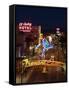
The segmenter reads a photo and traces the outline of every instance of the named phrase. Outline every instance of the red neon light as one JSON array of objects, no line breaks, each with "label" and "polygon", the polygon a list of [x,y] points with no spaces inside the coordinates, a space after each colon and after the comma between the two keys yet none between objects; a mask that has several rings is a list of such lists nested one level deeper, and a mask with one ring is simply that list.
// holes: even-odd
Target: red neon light
[{"label": "red neon light", "polygon": [[31,32],[32,27],[32,23],[27,22],[29,23],[23,22],[25,23],[19,23],[19,30],[25,32]]}]

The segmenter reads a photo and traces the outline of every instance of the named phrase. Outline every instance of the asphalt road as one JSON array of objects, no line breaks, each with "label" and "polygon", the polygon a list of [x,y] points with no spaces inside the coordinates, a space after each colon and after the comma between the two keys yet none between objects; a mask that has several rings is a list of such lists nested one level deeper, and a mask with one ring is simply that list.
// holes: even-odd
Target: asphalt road
[{"label": "asphalt road", "polygon": [[58,82],[62,82],[66,81],[66,74],[62,68],[55,67],[57,68],[53,67],[47,68],[48,67],[38,66],[32,66],[34,67],[26,68],[25,71],[21,74],[17,74],[16,81],[18,83],[41,83],[46,82],[44,83]]}]

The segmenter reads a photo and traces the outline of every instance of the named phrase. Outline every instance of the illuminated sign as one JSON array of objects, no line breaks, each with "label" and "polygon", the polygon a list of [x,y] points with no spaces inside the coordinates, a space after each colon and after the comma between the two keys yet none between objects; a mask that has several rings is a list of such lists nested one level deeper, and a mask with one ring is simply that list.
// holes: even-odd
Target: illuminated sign
[{"label": "illuminated sign", "polygon": [[56,32],[59,37],[61,34],[60,32],[60,28],[56,28]]},{"label": "illuminated sign", "polygon": [[32,28],[32,23],[27,22],[29,23],[23,22],[25,23],[19,23],[19,31],[26,32],[31,32]]}]

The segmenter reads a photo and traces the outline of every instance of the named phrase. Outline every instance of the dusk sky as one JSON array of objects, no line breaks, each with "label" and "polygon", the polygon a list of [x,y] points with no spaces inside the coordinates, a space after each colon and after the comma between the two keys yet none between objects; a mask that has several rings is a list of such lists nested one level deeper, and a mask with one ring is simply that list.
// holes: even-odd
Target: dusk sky
[{"label": "dusk sky", "polygon": [[54,31],[56,27],[60,27],[62,30],[66,31],[67,27],[67,9],[65,8],[60,8],[46,7],[33,7],[29,6],[31,7],[26,6],[28,7],[24,6],[16,6],[16,23],[23,22],[30,22],[34,25],[41,25],[43,32],[45,32],[49,30],[50,31],[52,31],[52,28]]}]

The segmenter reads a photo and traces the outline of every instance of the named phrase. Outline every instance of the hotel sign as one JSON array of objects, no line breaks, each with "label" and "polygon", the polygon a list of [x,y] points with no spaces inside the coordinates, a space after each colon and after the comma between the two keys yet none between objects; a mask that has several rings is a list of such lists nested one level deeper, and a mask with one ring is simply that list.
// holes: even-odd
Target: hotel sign
[{"label": "hotel sign", "polygon": [[31,32],[32,28],[32,23],[27,22],[29,23],[23,22],[25,23],[20,22],[22,23],[19,23],[19,31],[26,32]]}]

